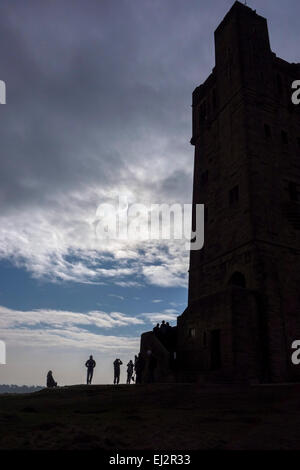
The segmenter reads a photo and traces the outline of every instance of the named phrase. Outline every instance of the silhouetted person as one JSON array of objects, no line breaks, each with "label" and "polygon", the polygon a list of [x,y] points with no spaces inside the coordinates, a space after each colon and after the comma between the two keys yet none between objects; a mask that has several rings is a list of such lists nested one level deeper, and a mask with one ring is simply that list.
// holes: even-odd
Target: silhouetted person
[{"label": "silhouetted person", "polygon": [[141,353],[139,353],[137,359],[135,366],[136,380],[136,384],[141,383],[142,383],[142,374],[145,366],[145,362],[143,357],[142,357]]},{"label": "silhouetted person", "polygon": [[113,366],[114,364],[114,384],[119,384],[120,376],[120,365],[122,365],[123,364],[121,360],[118,358],[114,361]]},{"label": "silhouetted person", "polygon": [[47,386],[48,388],[52,388],[57,386],[57,381],[56,383],[53,377],[52,372],[51,370],[50,370],[47,375]]},{"label": "silhouetted person", "polygon": [[154,334],[157,336],[158,336],[160,331],[160,326],[158,322],[157,324],[153,329]]},{"label": "silhouetted person", "polygon": [[169,323],[170,322],[166,322],[165,327],[165,332],[162,338],[162,340],[165,346],[169,349],[172,343],[172,328]]},{"label": "silhouetted person", "polygon": [[155,370],[157,366],[157,360],[151,350],[150,350],[147,352],[148,356],[148,383],[152,383],[155,382]]},{"label": "silhouetted person", "polygon": [[87,384],[91,384],[93,376],[94,369],[96,365],[95,359],[94,361],[92,354],[86,362],[85,365],[87,368]]},{"label": "silhouetted person", "polygon": [[127,365],[127,384],[130,384],[131,382],[134,369],[134,365],[131,359]]},{"label": "silhouetted person", "polygon": [[168,329],[166,324],[164,320],[163,320],[160,327],[160,333],[163,337],[166,334]]}]

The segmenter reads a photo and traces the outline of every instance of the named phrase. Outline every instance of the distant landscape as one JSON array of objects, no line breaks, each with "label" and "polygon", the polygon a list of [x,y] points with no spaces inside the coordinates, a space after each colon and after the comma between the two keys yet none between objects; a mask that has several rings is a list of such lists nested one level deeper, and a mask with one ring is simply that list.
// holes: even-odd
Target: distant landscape
[{"label": "distant landscape", "polygon": [[12,384],[11,385],[7,384],[0,384],[0,394],[9,393],[30,393],[42,390],[45,387],[33,385],[31,386],[24,385],[20,386]]}]

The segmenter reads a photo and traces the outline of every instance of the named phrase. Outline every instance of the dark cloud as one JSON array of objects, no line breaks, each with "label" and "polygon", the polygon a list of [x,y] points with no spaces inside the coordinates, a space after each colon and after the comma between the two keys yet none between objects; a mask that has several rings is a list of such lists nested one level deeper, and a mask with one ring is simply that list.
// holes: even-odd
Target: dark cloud
[{"label": "dark cloud", "polygon": [[[191,80],[185,76],[184,55],[190,41],[184,42],[183,25],[178,29],[180,11],[171,18],[166,4],[163,10],[158,3],[146,2],[142,6],[136,2],[91,2],[78,2],[42,2],[27,2],[25,7],[23,2],[3,3],[0,22],[0,63],[1,77],[7,84],[7,107],[2,109],[0,134],[2,151],[1,166],[1,201],[3,210],[26,204],[43,204],[56,193],[64,192],[90,184],[110,185],[119,180],[133,179],[134,175],[125,169],[130,165],[143,165],[144,155],[151,154],[152,139],[164,138],[169,145],[164,147],[165,154],[157,157],[166,158],[170,155],[176,172],[177,155],[173,153],[174,147],[188,140]],[[190,53],[190,64],[194,64],[192,47]]]},{"label": "dark cloud", "polygon": [[[214,65],[213,31],[232,4],[232,1],[176,0],[95,0],[13,1],[3,0],[0,9],[0,78],[7,83],[7,105],[1,107],[0,122],[1,164],[0,179],[0,202],[2,214],[28,211],[28,218],[32,209],[58,210],[59,204],[65,203],[70,193],[83,194],[90,188],[97,188],[100,192],[127,186],[137,194],[145,191],[152,200],[189,202],[191,196],[193,151],[189,144],[191,129],[191,93],[195,86],[205,79]],[[269,19],[272,46],[275,51],[289,60],[294,60],[298,53],[298,18],[300,11],[299,3],[294,0],[287,3],[254,0],[248,4]],[[102,201],[94,199],[95,207]]]}]

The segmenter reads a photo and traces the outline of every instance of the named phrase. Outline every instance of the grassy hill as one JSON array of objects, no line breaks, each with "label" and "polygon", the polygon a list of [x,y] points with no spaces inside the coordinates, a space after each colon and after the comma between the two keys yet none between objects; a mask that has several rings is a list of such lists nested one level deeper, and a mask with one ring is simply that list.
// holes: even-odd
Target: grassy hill
[{"label": "grassy hill", "polygon": [[202,386],[194,384],[148,384],[150,385],[88,386],[79,385],[49,390],[45,389],[31,394],[0,395],[0,449],[130,449],[181,450],[204,449],[300,449],[300,416],[299,405],[300,385],[248,386]]}]

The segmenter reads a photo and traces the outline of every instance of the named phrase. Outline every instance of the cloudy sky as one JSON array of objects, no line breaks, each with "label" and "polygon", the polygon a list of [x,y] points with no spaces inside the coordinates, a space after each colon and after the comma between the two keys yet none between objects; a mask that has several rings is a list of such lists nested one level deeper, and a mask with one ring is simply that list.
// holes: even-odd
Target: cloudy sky
[{"label": "cloudy sky", "polygon": [[[191,203],[193,149],[189,143],[191,135],[191,93],[209,74],[214,65],[213,32],[232,4],[231,0],[47,0],[2,0],[0,6],[0,77],[7,85],[7,105],[1,105],[0,122],[1,155],[0,160],[0,338],[7,343],[7,365],[0,365],[0,383],[43,384],[47,370],[52,369],[59,383],[82,383],[85,377],[84,362],[89,354],[94,354],[97,364],[95,382],[111,383],[113,359],[119,355],[125,364],[138,351],[140,333],[152,329],[154,323],[165,318],[175,325],[177,316],[186,308],[188,253],[182,241],[105,241],[95,235],[98,205],[105,203],[114,203],[121,194],[131,203]],[[299,25],[300,5],[298,1],[252,0],[247,3],[268,19],[272,49],[280,56],[292,62],[299,61]]]}]

